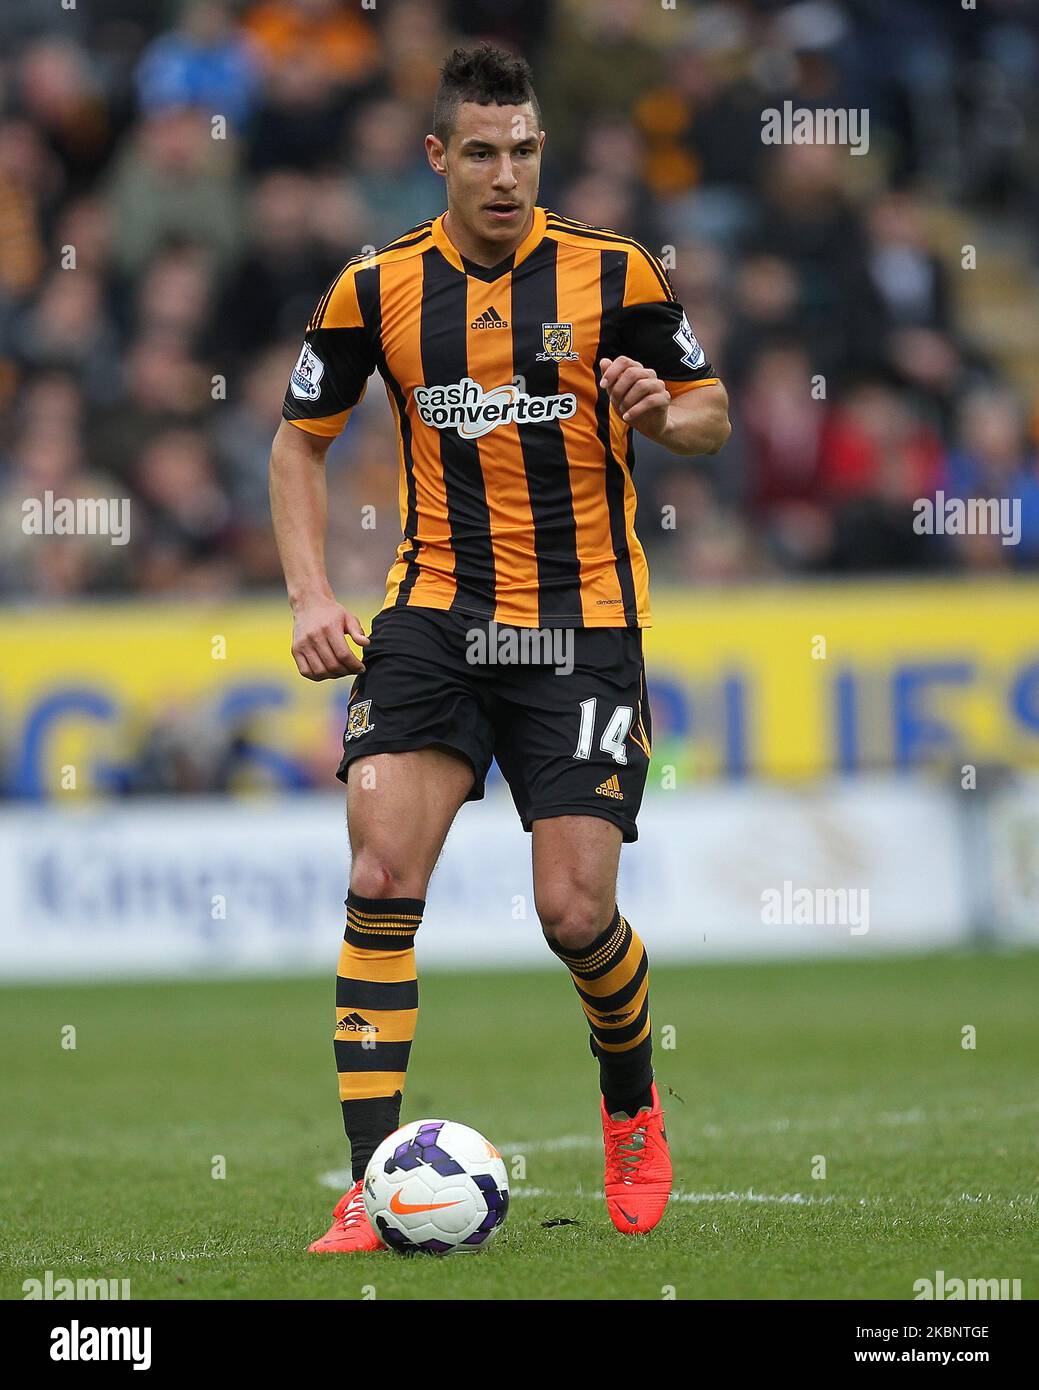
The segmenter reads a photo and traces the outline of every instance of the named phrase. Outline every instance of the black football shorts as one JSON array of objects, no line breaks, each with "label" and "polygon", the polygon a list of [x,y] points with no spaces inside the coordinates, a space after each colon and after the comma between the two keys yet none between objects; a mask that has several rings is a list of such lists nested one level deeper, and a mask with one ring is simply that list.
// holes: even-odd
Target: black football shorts
[{"label": "black football shorts", "polygon": [[593,815],[619,825],[625,841],[637,840],[636,820],[647,778],[652,734],[640,630],[624,628],[522,629],[433,608],[386,608],[375,617],[363,659],[367,669],[356,677],[350,695],[343,757],[336,776],[346,783],[351,762],[374,754],[439,746],[461,753],[471,764],[476,778],[467,800],[481,800],[492,758],[496,758],[527,832],[534,820],[563,815]]}]

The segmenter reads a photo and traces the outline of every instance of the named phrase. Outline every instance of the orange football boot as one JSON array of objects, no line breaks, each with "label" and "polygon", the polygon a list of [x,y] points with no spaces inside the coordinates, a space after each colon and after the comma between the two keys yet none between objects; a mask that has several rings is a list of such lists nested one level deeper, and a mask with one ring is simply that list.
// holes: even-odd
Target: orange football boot
[{"label": "orange football boot", "polygon": [[670,1195],[672,1182],[672,1167],[663,1120],[663,1113],[657,1089],[654,1083],[651,1089],[653,1109],[643,1107],[633,1119],[622,1113],[619,1118],[610,1117],[601,1100],[601,1112],[605,1151],[605,1174],[604,1187],[608,1211],[614,1226],[625,1234],[643,1234],[654,1228],[662,1216]]},{"label": "orange football boot", "polygon": [[362,1181],[358,1180],[338,1201],[333,1211],[333,1221],[328,1233],[307,1247],[309,1253],[368,1253],[381,1251],[386,1249],[369,1220],[365,1207]]}]

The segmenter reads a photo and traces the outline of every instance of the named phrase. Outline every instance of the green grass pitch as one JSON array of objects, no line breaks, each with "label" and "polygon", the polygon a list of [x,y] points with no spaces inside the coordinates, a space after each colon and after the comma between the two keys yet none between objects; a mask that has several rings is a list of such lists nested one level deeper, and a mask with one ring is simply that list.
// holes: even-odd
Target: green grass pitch
[{"label": "green grass pitch", "polygon": [[[346,1166],[330,1044],[331,979],[8,988],[0,993],[2,1208],[0,1296],[19,1299],[27,1277],[130,1277],[133,1298],[426,1298],[767,1298],[912,1298],[916,1278],[1019,1277],[1026,1300],[1039,1291],[1039,1091],[1039,954],[950,955],[855,964],[822,962],[654,968],[652,979],[657,1068],[675,1160],[676,1196],[655,1233],[634,1239],[613,1232],[600,1197],[602,1162],[594,1068],[575,994],[565,971],[421,975],[421,1009],[403,1118],[449,1117],[477,1127],[505,1150],[515,1191],[506,1227],[486,1253],[447,1259],[307,1256],[304,1246],[325,1230],[337,1192],[321,1181]],[[76,1050],[61,1048],[61,1028],[76,1027]],[[224,1180],[211,1176],[215,1154],[227,1160]],[[966,1025],[976,1028],[976,1049],[960,1045]],[[664,1026],[675,1029],[673,1049],[659,1046]],[[812,1177],[818,1155],[826,1159],[826,1177]]]}]

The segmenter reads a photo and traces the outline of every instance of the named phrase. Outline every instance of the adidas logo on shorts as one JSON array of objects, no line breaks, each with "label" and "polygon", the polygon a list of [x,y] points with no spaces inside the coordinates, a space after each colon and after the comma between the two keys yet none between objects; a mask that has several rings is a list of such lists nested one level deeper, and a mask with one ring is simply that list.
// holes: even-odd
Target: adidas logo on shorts
[{"label": "adidas logo on shorts", "polygon": [[623,799],[623,794],[620,789],[618,776],[614,774],[596,787],[596,794],[619,800]]}]

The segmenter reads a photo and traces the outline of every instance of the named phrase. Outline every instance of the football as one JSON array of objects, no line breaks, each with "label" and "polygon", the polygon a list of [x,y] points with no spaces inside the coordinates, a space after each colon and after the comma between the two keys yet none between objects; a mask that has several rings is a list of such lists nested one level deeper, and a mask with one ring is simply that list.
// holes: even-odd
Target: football
[{"label": "football", "polygon": [[410,1122],[387,1137],[374,1153],[366,1170],[363,1189],[368,1218],[386,1245],[401,1254],[425,1253],[439,1256],[483,1250],[504,1223],[509,1203],[508,1175],[499,1151],[476,1130],[452,1121],[429,1119]]}]

